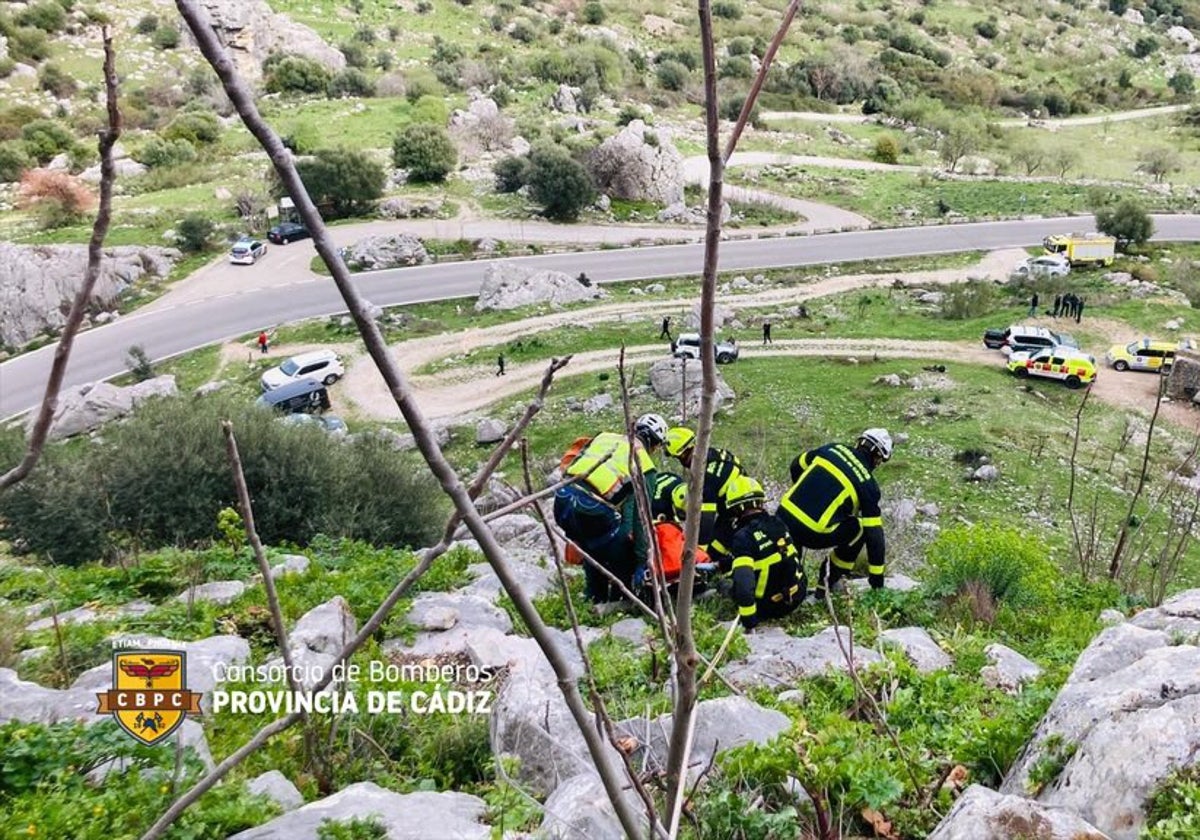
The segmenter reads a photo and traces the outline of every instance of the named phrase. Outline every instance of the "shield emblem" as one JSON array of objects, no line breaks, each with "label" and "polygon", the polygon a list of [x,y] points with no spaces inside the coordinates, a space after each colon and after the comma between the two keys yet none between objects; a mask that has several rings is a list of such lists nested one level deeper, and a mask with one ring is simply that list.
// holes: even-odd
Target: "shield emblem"
[{"label": "shield emblem", "polygon": [[135,650],[113,653],[113,689],[97,695],[100,702],[98,714],[110,713],[123,729],[142,743],[152,745],[163,740],[179,727],[189,712],[199,713],[200,694],[186,690],[186,653],[179,651]]}]

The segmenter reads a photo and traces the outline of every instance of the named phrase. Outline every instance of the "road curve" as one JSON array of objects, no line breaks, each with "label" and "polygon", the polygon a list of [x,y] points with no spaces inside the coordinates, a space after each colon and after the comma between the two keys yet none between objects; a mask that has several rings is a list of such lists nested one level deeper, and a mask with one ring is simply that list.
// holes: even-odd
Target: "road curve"
[{"label": "road curve", "polygon": [[[345,312],[345,304],[329,279],[306,279],[293,283],[231,292],[222,296],[142,310],[77,336],[64,382],[65,387],[105,379],[124,372],[127,348],[139,344],[152,359],[161,359],[258,330],[264,326]],[[727,241],[721,245],[721,270],[751,270],[1037,245],[1046,234],[1092,229],[1093,219],[1082,217],[943,225],[779,238]],[[671,277],[700,272],[703,251],[700,243],[517,258],[513,261],[535,269],[553,269],[575,274],[582,270],[599,283]],[[359,274],[354,278],[361,293],[371,302],[385,306],[476,296],[485,267],[477,262],[459,262]],[[9,417],[25,412],[40,401],[55,348],[51,345],[0,364],[0,417]],[[1200,216],[1155,216],[1156,239],[1172,241],[1200,241]],[[269,268],[269,260],[253,268]]]}]

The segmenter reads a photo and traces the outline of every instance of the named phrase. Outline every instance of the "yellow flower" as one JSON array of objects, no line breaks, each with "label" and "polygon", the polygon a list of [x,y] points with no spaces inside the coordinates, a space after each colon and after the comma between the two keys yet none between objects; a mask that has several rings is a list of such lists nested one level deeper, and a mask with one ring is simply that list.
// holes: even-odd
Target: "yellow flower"
[{"label": "yellow flower", "polygon": [[160,793],[165,794],[169,791],[169,786],[167,785],[162,785],[160,788]]},{"label": "yellow flower", "polygon": [[26,832],[29,835],[36,835],[37,831],[35,824],[32,823],[28,825]]}]

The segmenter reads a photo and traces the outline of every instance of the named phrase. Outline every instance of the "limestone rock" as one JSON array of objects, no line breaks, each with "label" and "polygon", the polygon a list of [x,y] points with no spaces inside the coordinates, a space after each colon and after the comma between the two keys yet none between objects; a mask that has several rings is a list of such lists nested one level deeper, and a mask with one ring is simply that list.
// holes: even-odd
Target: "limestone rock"
[{"label": "limestone rock", "polygon": [[586,413],[597,413],[613,406],[614,402],[612,395],[607,393],[603,393],[589,398],[584,401],[582,405],[582,410]]},{"label": "limestone rock", "polygon": [[[653,363],[649,371],[650,385],[656,397],[669,402],[674,406],[679,406],[685,395],[689,415],[694,415],[699,407],[701,392],[700,364],[695,361],[672,358],[658,360]],[[716,391],[714,397],[715,405],[718,410],[735,399],[735,394],[718,370],[716,374]]]},{"label": "limestone rock", "polygon": [[438,835],[463,840],[490,840],[491,831],[484,821],[487,805],[481,798],[457,792],[422,792],[402,794],[387,790],[371,782],[359,782],[349,786],[331,796],[308,804],[258,827],[232,835],[228,840],[317,840],[320,826],[325,821],[346,822],[356,818],[374,817],[386,826],[388,840],[428,840],[435,825]]},{"label": "limestone rock", "polygon": [[642,120],[633,120],[614,136],[606,139],[592,154],[587,164],[598,189],[613,198],[650,201],[669,206],[684,201],[683,159],[666,132],[649,128]]},{"label": "limestone rock", "polygon": [[645,644],[649,628],[645,621],[640,618],[633,617],[619,620],[609,628],[609,633],[615,638],[619,638],[639,646]]},{"label": "limestone rock", "polygon": [[[33,722],[49,724],[65,721],[98,721],[104,719],[95,714],[96,705],[95,692],[89,689],[69,689],[63,690],[47,688],[32,682],[20,680],[14,670],[0,667],[0,724],[12,721]],[[111,663],[107,666],[111,677]]]},{"label": "limestone rock", "polygon": [[[0,343],[19,347],[46,330],[58,330],[64,325],[66,312],[84,278],[87,256],[86,245],[16,245],[0,241],[0,337]],[[166,278],[181,253],[174,249],[134,246],[105,248],[92,300],[94,308],[107,310],[113,308],[119,297],[129,286],[146,278],[161,280]]]},{"label": "limestone rock", "polygon": [[622,840],[626,837],[601,781],[596,773],[590,772],[571,777],[558,786],[544,804],[544,818],[537,835],[546,840],[576,840],[581,837],[590,840]]},{"label": "limestone rock", "polygon": [[304,805],[304,799],[294,784],[278,770],[271,770],[260,775],[246,784],[250,794],[264,796],[275,802],[285,813],[294,810]]},{"label": "limestone rock", "polygon": [[86,384],[72,388],[64,389],[49,432],[50,440],[59,440],[95,430],[106,423],[129,414],[140,404],[152,396],[173,396],[178,393],[174,375],[166,375],[125,387],[120,387],[104,382]]},{"label": "limestone rock", "polygon": [[1108,836],[1070,812],[1045,806],[1033,801],[1016,796],[1002,794],[978,785],[972,785],[962,795],[951,810],[929,836],[929,840],[1025,840],[1032,837],[1041,840],[1111,840]]},{"label": "limestone rock", "polygon": [[435,218],[441,213],[444,207],[444,201],[438,197],[421,201],[397,197],[392,197],[382,201],[378,206],[377,211],[380,217],[388,219]]},{"label": "limestone rock", "polygon": [[1135,840],[1144,824],[1146,800],[1172,771],[1195,764],[1200,749],[1200,649],[1193,637],[1200,619],[1200,589],[1179,594],[1157,609],[1145,610],[1131,621],[1103,629],[1079,657],[1072,672],[1000,788],[1003,793],[1027,793],[1032,769],[1048,759],[1061,761],[1063,770],[1035,796],[1040,803],[1069,809],[1116,840]]},{"label": "limestone rock", "polygon": [[[529,597],[535,598],[548,592],[555,588],[555,573],[548,567],[543,557],[534,552],[526,553],[510,549],[506,552],[508,556],[508,570]],[[497,576],[487,563],[469,565],[467,572],[475,576],[474,580],[461,591],[465,594],[476,595],[494,603],[499,598],[502,588]]]},{"label": "limestone rock", "polygon": [[[832,626],[811,637],[803,638],[792,636],[777,627],[767,627],[747,636],[750,652],[744,660],[733,663],[725,669],[726,676],[734,683],[745,686],[792,687],[799,678],[821,674],[829,669],[846,670],[846,663]],[[854,644],[853,653],[856,666],[861,667],[881,660],[877,652]],[[835,629],[841,634],[842,644],[849,648],[851,630],[842,626]]]},{"label": "limestone rock", "polygon": [[492,418],[485,418],[478,423],[476,430],[476,443],[480,445],[485,445],[495,443],[503,440],[508,430],[506,424],[499,420]]},{"label": "limestone rock", "polygon": [[419,239],[408,234],[370,236],[358,241],[348,249],[345,255],[346,264],[352,271],[370,271],[424,264],[429,261],[428,253]]},{"label": "limestone rock", "polygon": [[[149,171],[148,167],[130,158],[114,160],[114,168],[117,179],[125,179],[142,175]],[[81,180],[91,183],[100,183],[102,175],[100,163],[98,163],[80,172],[79,176]]]},{"label": "limestone rock", "polygon": [[282,561],[270,567],[270,571],[272,579],[278,579],[289,574],[304,574],[308,569],[311,562],[308,557],[302,555],[288,554],[283,556]]},{"label": "limestone rock", "polygon": [[242,595],[246,589],[246,583],[237,580],[211,582],[195,586],[175,597],[177,601],[187,603],[190,597],[194,602],[207,601],[220,605],[228,604]]},{"label": "limestone rock", "polygon": [[[326,42],[313,30],[292,20],[287,15],[274,13],[265,0],[202,0],[201,4],[209,17],[213,28],[243,77],[255,83],[262,78],[262,63],[270,54],[278,52],[301,55],[314,60],[334,71],[344,69],[346,65],[344,54]],[[190,41],[190,34],[185,28],[184,37]]]},{"label": "limestone rock", "polygon": [[421,593],[415,600],[406,618],[407,622],[423,629],[432,630],[448,630],[456,626],[485,626],[497,629],[503,633],[512,632],[512,623],[507,613],[483,598],[459,593],[437,593]]},{"label": "limestone rock", "polygon": [[918,627],[891,628],[882,632],[879,639],[886,645],[893,645],[900,648],[920,673],[927,673],[950,668],[954,662],[950,656],[941,649],[925,629]]},{"label": "limestone rock", "polygon": [[1023,684],[1038,678],[1042,672],[1040,666],[1005,645],[994,643],[985,647],[985,653],[991,664],[981,669],[981,677],[988,686],[1012,693],[1018,692]]},{"label": "limestone rock", "polygon": [[[713,317],[714,329],[720,329],[729,325],[736,319],[736,312],[730,307],[718,303],[714,306]],[[701,315],[700,304],[697,300],[692,306],[687,319],[688,329],[700,330]]]},{"label": "limestone rock", "polygon": [[1000,475],[999,469],[995,465],[989,464],[984,464],[976,469],[971,476],[972,481],[987,482],[992,482],[997,480]]},{"label": "limestone rock", "polygon": [[[96,610],[88,607],[80,607],[59,613],[57,617],[58,624],[81,624],[92,623],[100,617]],[[26,631],[31,633],[52,628],[56,620],[52,615],[37,620],[27,625]]]},{"label": "limestone rock", "polygon": [[597,285],[582,282],[577,278],[563,272],[548,270],[532,272],[514,263],[501,261],[489,263],[485,271],[479,297],[475,305],[475,311],[504,310],[543,303],[556,307],[578,302],[606,297],[607,293]]},{"label": "limestone rock", "polygon": [[581,89],[577,87],[573,87],[566,84],[561,84],[552,96],[549,103],[551,108],[557,112],[569,114],[574,114],[578,112],[578,105],[576,97],[581,93]]},{"label": "limestone rock", "polygon": [[[357,621],[345,599],[340,595],[304,613],[289,634],[289,647],[293,663],[301,673],[300,685],[306,689],[312,689],[316,683],[336,663],[336,656],[341,650],[357,633]],[[268,666],[282,664],[282,656],[276,656],[267,661]]]}]

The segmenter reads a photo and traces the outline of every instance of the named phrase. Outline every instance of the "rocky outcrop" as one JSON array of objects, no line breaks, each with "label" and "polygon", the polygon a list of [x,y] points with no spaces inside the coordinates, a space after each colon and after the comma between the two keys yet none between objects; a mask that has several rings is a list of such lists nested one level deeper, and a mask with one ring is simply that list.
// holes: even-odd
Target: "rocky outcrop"
[{"label": "rocky outcrop", "polygon": [[950,668],[953,664],[951,657],[941,649],[925,629],[918,627],[905,627],[885,630],[880,634],[880,641],[885,645],[898,647],[919,672],[929,673]]},{"label": "rocky outcrop", "polygon": [[[273,53],[282,52],[304,56],[319,62],[332,70],[342,70],[346,65],[345,57],[340,51],[328,44],[312,29],[294,21],[286,15],[273,12],[266,0],[200,0],[209,17],[213,28],[243,77],[253,82],[262,79],[262,62]],[[185,28],[184,37],[191,41],[190,34]]]},{"label": "rocky outcrop", "polygon": [[[1144,808],[1149,795],[1175,770],[1196,765],[1200,756],[1200,624],[1200,589],[1178,594],[1158,608],[1142,612],[1128,622],[1104,629],[1079,657],[1073,671],[1000,788],[1003,793],[1034,795],[1038,802],[1070,810],[1116,840],[1135,840],[1145,820]],[[1030,778],[1034,767],[1061,764],[1062,772],[1041,787]]]},{"label": "rocky outcrop", "polygon": [[[673,406],[679,406],[686,402],[688,414],[693,415],[698,411],[701,394],[701,364],[697,361],[672,358],[658,360],[653,363],[649,372],[650,385],[656,397],[669,402]],[[716,379],[715,405],[718,410],[735,399],[735,394],[731,387],[725,382],[721,373],[717,370]]]},{"label": "rocky outcrop", "polygon": [[613,198],[650,201],[668,206],[684,203],[683,159],[665,131],[651,129],[641,120],[633,120],[614,136],[607,139],[591,153],[588,163],[588,168],[599,190]]},{"label": "rocky outcrop", "polygon": [[483,821],[488,807],[483,800],[471,795],[454,792],[422,792],[402,794],[387,790],[371,782],[360,782],[348,786],[335,794],[304,806],[260,826],[231,836],[229,840],[318,840],[320,826],[327,821],[337,823],[374,817],[386,830],[388,840],[426,840],[436,828],[437,836],[452,837],[458,840],[489,840],[492,831]]},{"label": "rocky outcrop", "polygon": [[1108,836],[1070,812],[1048,807],[1021,797],[1001,794],[979,785],[973,785],[967,789],[944,819],[929,836],[929,840],[1042,840],[1109,840]]},{"label": "rocky outcrop", "polygon": [[[846,660],[836,634],[841,633],[841,643],[848,651],[851,647],[851,628],[842,626],[837,628],[829,627],[814,636],[803,638],[790,635],[778,627],[761,629],[747,637],[750,652],[744,659],[733,663],[725,669],[726,676],[734,683],[745,686],[793,687],[798,679],[821,674],[829,670],[847,670]],[[853,656],[856,668],[881,661],[879,654],[860,645],[853,645]]]},{"label": "rocky outcrop", "polygon": [[[320,677],[327,673],[336,661],[336,656],[357,634],[357,621],[345,599],[339,595],[307,612],[297,621],[288,638],[292,661],[302,676],[301,685],[307,689],[313,688]],[[274,657],[267,665],[282,665],[282,657]]]},{"label": "rocky outcrop", "polygon": [[[0,242],[0,344],[20,347],[44,331],[61,329],[71,302],[84,281],[88,251],[84,245],[64,245],[26,246]],[[91,301],[92,310],[110,309],[129,286],[148,278],[159,280],[166,278],[181,253],[174,249],[151,247],[120,246],[106,249]]]},{"label": "rocky outcrop", "polygon": [[176,600],[183,603],[205,601],[220,605],[228,604],[242,595],[246,589],[246,584],[239,580],[230,580],[226,581],[215,581],[202,584],[189,588],[177,596]]},{"label": "rocky outcrop", "polygon": [[1042,674],[1042,668],[1016,651],[1002,644],[995,643],[985,647],[985,654],[991,664],[981,669],[981,678],[986,685],[1011,693],[1017,693],[1023,685],[1036,679]]},{"label": "rocky outcrop", "polygon": [[291,781],[278,770],[272,770],[264,773],[247,783],[247,788],[251,794],[264,796],[279,806],[282,811],[286,812],[294,810],[304,804],[303,798],[299,791]]},{"label": "rocky outcrop", "polygon": [[166,375],[125,387],[118,387],[105,382],[87,384],[63,390],[49,433],[50,440],[58,440],[93,431],[108,422],[128,415],[149,398],[155,396],[174,396],[178,394],[174,375]]},{"label": "rocky outcrop", "polygon": [[353,271],[371,271],[425,264],[430,259],[422,242],[417,238],[408,234],[370,236],[357,242],[346,251],[344,257],[347,266]]},{"label": "rocky outcrop", "polygon": [[445,208],[445,202],[439,198],[432,198],[425,200],[417,200],[397,197],[393,197],[381,201],[377,208],[378,215],[384,219],[435,218],[441,216]]},{"label": "rocky outcrop", "polygon": [[547,303],[554,307],[606,297],[607,293],[597,285],[579,279],[562,272],[549,270],[533,272],[509,262],[498,262],[487,265],[475,311],[506,310],[530,305]]}]

